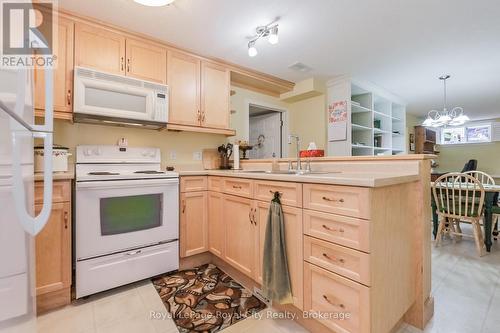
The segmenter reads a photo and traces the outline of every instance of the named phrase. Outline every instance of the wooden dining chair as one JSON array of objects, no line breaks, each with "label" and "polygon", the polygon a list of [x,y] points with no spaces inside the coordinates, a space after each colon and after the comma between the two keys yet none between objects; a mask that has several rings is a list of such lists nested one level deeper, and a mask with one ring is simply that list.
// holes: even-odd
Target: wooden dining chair
[{"label": "wooden dining chair", "polygon": [[473,228],[473,236],[479,256],[484,255],[484,240],[481,228],[480,221],[483,210],[485,193],[484,188],[480,181],[471,175],[460,173],[451,173],[440,176],[435,182],[433,189],[433,194],[437,208],[436,212],[439,218],[439,223],[435,245],[436,247],[440,245],[443,235],[447,233],[457,238],[470,236],[461,232],[460,228],[455,227],[461,221],[465,221],[471,223]]},{"label": "wooden dining chair", "polygon": [[[499,221],[500,223],[500,200],[499,200],[496,205],[493,206],[492,211],[493,216],[492,217],[492,232],[495,232],[496,226],[497,228]],[[498,235],[493,234],[493,238],[494,240],[498,240]]]},{"label": "wooden dining chair", "polygon": [[488,174],[482,171],[472,170],[474,171],[467,171],[463,173],[466,174],[470,175],[478,180],[484,185],[495,185],[495,182],[493,178]]}]

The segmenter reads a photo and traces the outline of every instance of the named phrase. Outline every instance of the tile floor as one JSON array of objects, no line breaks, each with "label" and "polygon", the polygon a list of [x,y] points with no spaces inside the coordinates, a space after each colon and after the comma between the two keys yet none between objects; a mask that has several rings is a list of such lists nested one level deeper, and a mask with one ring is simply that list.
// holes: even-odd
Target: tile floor
[{"label": "tile floor", "polygon": [[[424,332],[433,333],[489,333],[500,332],[500,241],[494,245],[491,253],[481,258],[477,257],[472,239],[466,239],[454,244],[452,240],[445,239],[440,248],[433,248],[432,259],[432,292],[435,297],[435,313]],[[166,315],[166,310],[150,281],[141,282],[96,295],[60,310],[46,314],[38,318],[38,333],[112,333],[117,332],[164,333],[177,332],[176,326],[171,319],[150,319],[151,311]],[[308,332],[292,320],[274,319],[258,319],[254,317],[242,321],[224,330],[225,333],[242,333],[249,332],[284,333],[291,332],[297,333]],[[422,331],[404,324],[397,333],[414,333]]]}]

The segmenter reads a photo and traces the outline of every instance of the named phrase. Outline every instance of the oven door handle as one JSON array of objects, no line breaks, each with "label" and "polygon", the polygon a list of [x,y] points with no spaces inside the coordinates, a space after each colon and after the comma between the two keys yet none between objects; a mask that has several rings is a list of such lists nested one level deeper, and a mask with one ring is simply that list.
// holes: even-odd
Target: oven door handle
[{"label": "oven door handle", "polygon": [[151,179],[143,180],[145,179],[133,180],[120,180],[96,181],[76,182],[76,189],[101,189],[106,188],[110,189],[123,188],[137,188],[138,184],[142,188],[148,187],[169,186],[178,186],[179,182],[178,178],[174,178],[170,179]]}]

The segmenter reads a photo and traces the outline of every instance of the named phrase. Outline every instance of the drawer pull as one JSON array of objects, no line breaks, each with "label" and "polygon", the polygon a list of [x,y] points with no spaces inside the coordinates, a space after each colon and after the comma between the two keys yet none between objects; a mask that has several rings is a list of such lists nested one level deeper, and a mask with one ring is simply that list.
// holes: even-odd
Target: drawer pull
[{"label": "drawer pull", "polygon": [[269,190],[270,193],[274,195],[276,193],[277,193],[281,196],[283,193],[284,192],[277,191]]},{"label": "drawer pull", "polygon": [[339,307],[343,309],[345,309],[345,305],[341,303],[337,304],[336,304],[329,299],[326,295],[323,295],[323,298],[329,303],[334,306]]},{"label": "drawer pull", "polygon": [[334,202],[338,202],[343,203],[344,201],[344,199],[342,198],[338,199],[334,199],[323,196],[322,199],[326,201]]},{"label": "drawer pull", "polygon": [[323,223],[322,227],[327,230],[330,231],[336,232],[337,231],[341,233],[345,232],[344,231],[344,229],[340,228],[339,229],[331,228],[327,226],[324,224]]},{"label": "drawer pull", "polygon": [[182,202],[182,213],[185,213],[186,206],[186,202],[184,199]]},{"label": "drawer pull", "polygon": [[334,257],[335,258],[330,257],[328,254],[324,253],[323,252],[323,256],[328,259],[328,260],[337,262],[337,261],[341,263],[345,263],[345,260],[342,258],[338,258],[338,259]]},{"label": "drawer pull", "polygon": [[243,188],[239,185],[233,185],[231,186],[235,189],[240,189]]}]

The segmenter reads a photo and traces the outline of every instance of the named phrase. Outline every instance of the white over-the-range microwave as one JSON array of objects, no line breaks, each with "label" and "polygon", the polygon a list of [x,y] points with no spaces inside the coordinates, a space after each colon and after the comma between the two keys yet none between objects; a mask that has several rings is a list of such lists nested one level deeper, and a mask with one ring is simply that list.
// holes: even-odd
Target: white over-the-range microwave
[{"label": "white over-the-range microwave", "polygon": [[125,76],[107,73],[81,67],[75,67],[74,78],[74,121],[82,122],[128,126],[156,129],[165,127],[168,120],[168,86],[148,81],[141,80]]}]

